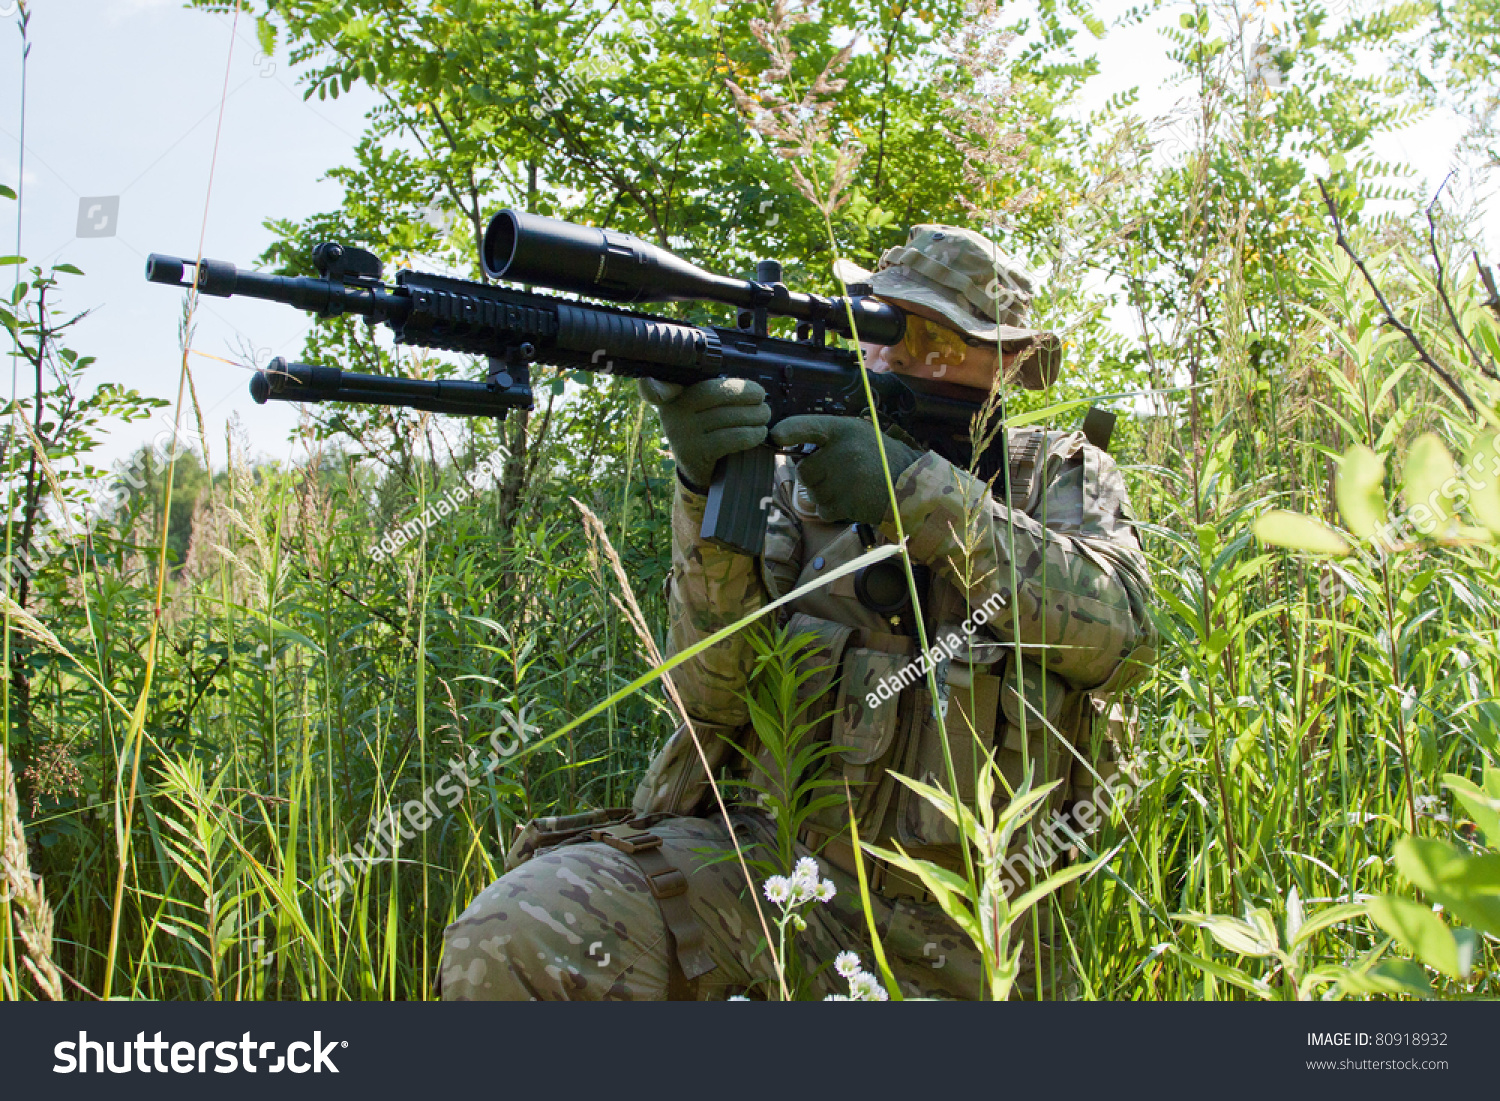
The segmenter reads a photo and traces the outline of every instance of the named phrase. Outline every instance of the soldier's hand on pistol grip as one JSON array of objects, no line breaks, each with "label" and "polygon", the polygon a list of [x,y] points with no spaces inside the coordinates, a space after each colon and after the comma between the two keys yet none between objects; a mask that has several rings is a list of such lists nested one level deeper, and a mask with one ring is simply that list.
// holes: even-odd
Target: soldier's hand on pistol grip
[{"label": "soldier's hand on pistol grip", "polygon": [[[798,479],[807,489],[818,509],[819,517],[828,522],[855,521],[877,527],[893,512],[876,439],[877,433],[870,422],[858,418],[822,415],[801,415],[785,419],[771,430],[771,437],[780,447],[811,443],[818,449],[800,461],[797,470]],[[920,458],[921,452],[890,436],[881,433],[893,486],[902,473]]]},{"label": "soldier's hand on pistol grip", "polygon": [[758,446],[765,441],[771,414],[763,388],[749,380],[716,377],[685,388],[677,384],[648,379],[638,380],[642,399],[658,408],[662,426],[683,479],[693,488],[705,493],[718,461],[727,455]]}]

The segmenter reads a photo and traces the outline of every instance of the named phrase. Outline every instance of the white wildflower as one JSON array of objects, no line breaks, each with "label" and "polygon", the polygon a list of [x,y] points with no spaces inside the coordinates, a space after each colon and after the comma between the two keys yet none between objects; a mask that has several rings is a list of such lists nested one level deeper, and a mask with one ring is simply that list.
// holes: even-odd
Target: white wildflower
[{"label": "white wildflower", "polygon": [[845,951],[838,954],[835,959],[834,966],[837,973],[846,979],[851,979],[862,970],[858,955],[852,951]]},{"label": "white wildflower", "polygon": [[792,896],[792,884],[785,876],[770,876],[764,883],[764,892],[767,899],[779,906],[785,904]]},{"label": "white wildflower", "polygon": [[851,1000],[864,1001],[888,1001],[888,994],[879,984],[875,977],[867,972],[862,971],[850,978]]},{"label": "white wildflower", "polygon": [[818,889],[817,900],[824,903],[831,901],[835,897],[836,891],[835,885],[831,879],[825,879]]}]

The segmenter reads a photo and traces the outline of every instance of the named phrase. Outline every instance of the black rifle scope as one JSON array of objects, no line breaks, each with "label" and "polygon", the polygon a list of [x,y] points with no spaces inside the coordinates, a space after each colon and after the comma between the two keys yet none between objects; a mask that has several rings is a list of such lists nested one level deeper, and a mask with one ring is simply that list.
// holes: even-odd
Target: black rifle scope
[{"label": "black rifle scope", "polygon": [[711,273],[668,251],[630,235],[507,209],[494,216],[487,228],[482,247],[482,266],[489,277],[542,286],[607,300],[625,302],[715,301],[744,309],[757,309],[807,322],[822,322],[827,328],[846,337],[854,337],[848,316],[851,309],[860,341],[892,345],[902,339],[906,319],[901,310],[870,296],[834,298],[791,291],[779,280],[766,282],[739,279]]}]

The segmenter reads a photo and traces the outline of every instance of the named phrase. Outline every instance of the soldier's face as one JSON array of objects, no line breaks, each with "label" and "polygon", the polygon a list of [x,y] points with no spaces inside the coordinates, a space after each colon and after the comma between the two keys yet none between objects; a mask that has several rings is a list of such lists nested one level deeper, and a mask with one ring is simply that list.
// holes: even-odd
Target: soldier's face
[{"label": "soldier's face", "polygon": [[[959,385],[989,390],[1001,358],[998,348],[992,345],[974,346],[966,344],[957,332],[933,319],[908,309],[906,339],[895,345],[862,344],[866,368],[875,373],[889,372],[920,378],[941,380]],[[1005,353],[1007,365],[1019,353]]]}]

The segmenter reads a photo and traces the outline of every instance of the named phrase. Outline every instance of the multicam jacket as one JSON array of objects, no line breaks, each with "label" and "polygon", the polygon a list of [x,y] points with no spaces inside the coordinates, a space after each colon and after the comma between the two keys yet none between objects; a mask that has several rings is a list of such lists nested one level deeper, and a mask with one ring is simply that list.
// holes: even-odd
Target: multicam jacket
[{"label": "multicam jacket", "polygon": [[[855,575],[847,575],[801,596],[780,611],[791,630],[816,636],[818,673],[806,685],[824,719],[812,733],[840,748],[832,759],[854,791],[862,838],[900,842],[909,851],[941,860],[956,852],[957,838],[947,819],[888,776],[893,771],[950,787],[941,739],[948,738],[960,794],[972,797],[978,751],[993,752],[1008,782],[1018,783],[1026,756],[1033,760],[1035,784],[1062,778],[1053,805],[1081,798],[1112,769],[1107,727],[1118,738],[1121,723],[1096,721],[1154,659],[1154,634],[1146,609],[1152,583],[1133,525],[1124,482],[1113,460],[1078,433],[1022,429],[1009,433],[1010,504],[1001,503],[983,482],[929,450],[901,475],[895,487],[900,519],[913,558],[929,568],[931,581],[923,603],[929,650],[919,656],[912,623],[873,611],[858,599]],[[789,459],[778,466],[764,554],[756,559],[707,543],[698,536],[706,500],[679,482],[674,506],[670,644],[674,653],[898,535],[893,511],[879,528],[820,520]],[[726,740],[735,740],[753,758],[757,746],[743,697],[754,658],[743,631],[678,667],[673,676],[713,767],[736,768]],[[636,794],[635,811],[690,815],[700,808],[708,785],[685,727],[658,754]],[[812,844],[840,834],[844,810],[814,820]],[[933,709],[925,671],[933,666],[944,703]]]}]

